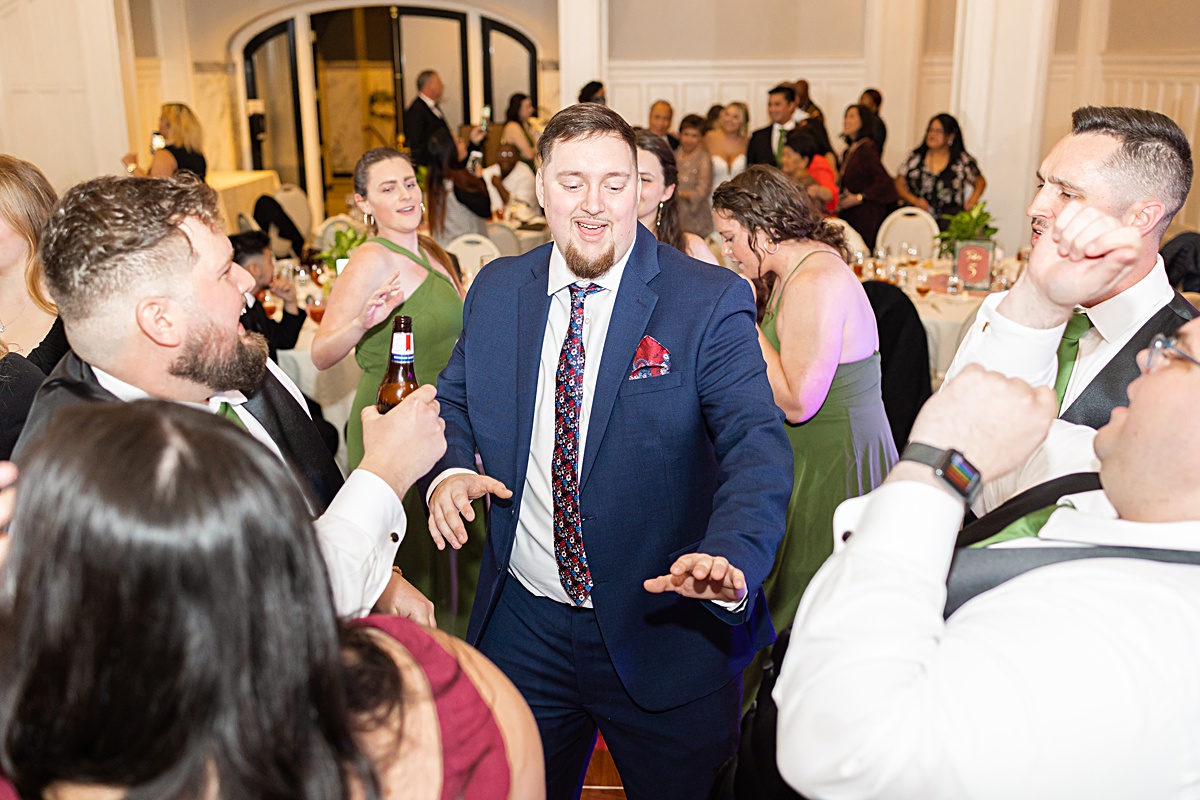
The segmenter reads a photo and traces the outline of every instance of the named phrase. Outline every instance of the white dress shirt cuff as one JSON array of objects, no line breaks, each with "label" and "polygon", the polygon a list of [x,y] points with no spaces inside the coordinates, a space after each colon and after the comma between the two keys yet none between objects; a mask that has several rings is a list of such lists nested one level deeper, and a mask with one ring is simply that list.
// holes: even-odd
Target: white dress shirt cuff
[{"label": "white dress shirt cuff", "polygon": [[354,470],[325,512],[315,523],[319,542],[329,573],[336,608],[340,617],[357,617],[368,613],[388,584],[397,550],[406,530],[406,518],[401,500],[387,483],[377,476],[365,470]]},{"label": "white dress shirt cuff", "polygon": [[1066,324],[1047,329],[1030,328],[1005,317],[997,308],[1005,294],[999,293],[988,297],[979,309],[976,321],[959,350],[947,375],[947,382],[968,364],[976,363],[989,370],[1024,380],[1034,386],[1053,385],[1057,375],[1057,351]]},{"label": "white dress shirt cuff", "polygon": [[457,474],[478,474],[474,470],[463,468],[449,468],[440,473],[431,483],[425,497],[427,507],[428,507],[430,498],[438,486],[447,478]]}]

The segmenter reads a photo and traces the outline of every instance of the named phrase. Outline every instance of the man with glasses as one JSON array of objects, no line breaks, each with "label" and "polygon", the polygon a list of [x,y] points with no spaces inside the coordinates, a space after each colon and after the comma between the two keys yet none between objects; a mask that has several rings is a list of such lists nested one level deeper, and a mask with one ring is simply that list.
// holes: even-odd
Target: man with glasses
[{"label": "man with glasses", "polygon": [[1083,107],[1073,113],[1073,132],[1060,141],[1044,160],[1037,174],[1039,188],[1027,212],[1032,219],[1033,243],[1048,237],[1054,245],[1035,249],[1025,274],[1011,291],[988,297],[947,374],[951,378],[970,362],[1055,390],[1059,422],[1042,449],[1052,450],[1036,470],[1024,464],[1005,479],[988,485],[972,508],[982,515],[1024,490],[1057,476],[1096,470],[1091,441],[1095,430],[1107,422],[1113,409],[1127,404],[1126,387],[1138,374],[1135,357],[1159,333],[1172,333],[1198,312],[1171,287],[1158,251],[1166,228],[1187,197],[1193,173],[1190,145],[1177,124],[1161,114],[1140,109]]},{"label": "man with glasses", "polygon": [[[1063,497],[1039,515],[1035,531],[980,553],[1010,561],[1044,562],[946,612],[948,574],[952,599],[964,557],[953,546],[971,488],[1027,461],[1055,419],[1057,399],[1050,386],[1032,386],[971,365],[929,401],[914,424],[911,439],[942,455],[933,469],[923,453],[900,462],[877,491],[840,506],[835,530],[853,534],[815,577],[801,603],[774,697],[778,707],[778,762],[784,779],[807,797],[1013,798],[1017,797],[1168,798],[1186,796],[1200,770],[1200,750],[1195,743],[1200,715],[1200,457],[1200,321],[1191,321],[1173,335],[1157,334],[1135,360],[1140,376],[1128,385],[1129,406],[1116,408],[1094,439],[1102,489]],[[1083,245],[1084,252],[1125,238],[1116,226]],[[1102,225],[1101,217],[1063,214],[1063,227]],[[1035,248],[1036,263],[1058,244],[1047,240]]]}]

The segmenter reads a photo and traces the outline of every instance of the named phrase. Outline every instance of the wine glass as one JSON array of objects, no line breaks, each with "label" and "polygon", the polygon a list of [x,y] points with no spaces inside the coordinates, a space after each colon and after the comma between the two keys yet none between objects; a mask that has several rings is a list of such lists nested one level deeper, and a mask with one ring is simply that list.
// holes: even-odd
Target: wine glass
[{"label": "wine glass", "polygon": [[951,296],[958,296],[961,294],[963,287],[963,283],[957,274],[951,274],[947,280],[947,294]]},{"label": "wine glass", "polygon": [[310,295],[306,305],[308,316],[312,319],[315,324],[319,325],[322,321],[326,306],[323,296],[317,295],[316,296]]},{"label": "wine glass", "polygon": [[916,276],[915,285],[915,290],[920,298],[924,298],[928,295],[932,288],[930,284],[928,275],[922,272]]},{"label": "wine glass", "polygon": [[263,289],[258,295],[258,299],[262,306],[264,312],[267,317],[273,318],[279,308],[278,298],[267,289]]}]

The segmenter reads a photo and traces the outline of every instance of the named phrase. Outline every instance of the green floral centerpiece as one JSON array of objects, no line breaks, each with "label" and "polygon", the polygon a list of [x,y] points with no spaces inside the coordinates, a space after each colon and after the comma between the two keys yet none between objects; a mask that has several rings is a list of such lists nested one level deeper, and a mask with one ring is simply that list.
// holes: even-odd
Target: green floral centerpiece
[{"label": "green floral centerpiece", "polygon": [[941,218],[949,222],[947,229],[941,232],[935,237],[939,244],[939,255],[953,255],[956,251],[958,242],[989,242],[998,229],[991,225],[992,216],[986,209],[986,201],[977,204],[970,211],[962,211],[953,215],[943,214]]}]

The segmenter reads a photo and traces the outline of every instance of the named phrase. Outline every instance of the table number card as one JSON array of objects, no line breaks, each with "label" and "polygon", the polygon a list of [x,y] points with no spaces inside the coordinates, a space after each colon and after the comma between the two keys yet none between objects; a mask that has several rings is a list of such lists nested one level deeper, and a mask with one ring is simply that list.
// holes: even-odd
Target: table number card
[{"label": "table number card", "polygon": [[990,241],[969,240],[956,243],[954,270],[966,289],[973,291],[987,291],[991,289],[995,242]]}]

